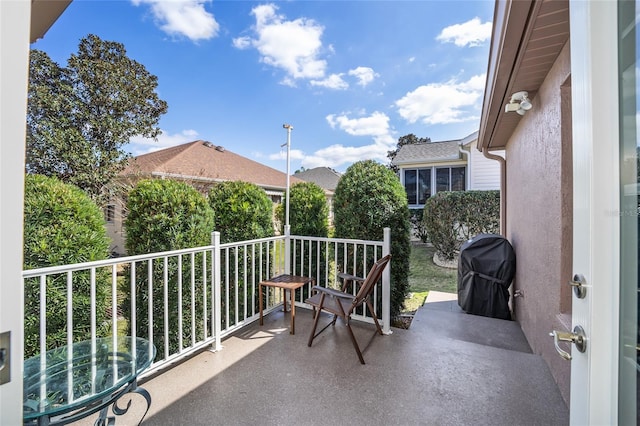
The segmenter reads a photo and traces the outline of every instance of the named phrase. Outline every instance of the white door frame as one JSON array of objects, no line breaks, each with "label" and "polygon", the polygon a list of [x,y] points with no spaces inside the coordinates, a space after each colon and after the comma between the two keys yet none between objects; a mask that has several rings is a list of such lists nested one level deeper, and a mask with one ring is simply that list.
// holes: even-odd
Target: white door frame
[{"label": "white door frame", "polygon": [[11,381],[0,386],[0,423],[5,424],[22,424],[22,402],[23,330],[24,312],[22,275],[23,255],[23,195],[27,93],[28,77],[31,0],[21,0],[19,1],[0,1],[0,165],[0,332],[11,331]]},{"label": "white door frame", "polygon": [[573,197],[574,203],[573,274],[582,273],[586,279],[587,295],[583,300],[573,296],[572,313],[573,326],[581,324],[587,335],[587,351],[581,354],[572,346],[571,377],[571,425],[617,424],[618,412],[618,349],[619,287],[620,283],[619,262],[620,257],[619,212],[620,205],[619,188],[618,54],[617,43],[617,2],[597,1],[571,1],[570,6],[573,144]]}]

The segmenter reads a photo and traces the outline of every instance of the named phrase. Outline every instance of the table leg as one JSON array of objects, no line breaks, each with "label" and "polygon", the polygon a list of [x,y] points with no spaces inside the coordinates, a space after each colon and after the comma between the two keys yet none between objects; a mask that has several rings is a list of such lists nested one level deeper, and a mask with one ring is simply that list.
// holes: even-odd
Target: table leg
[{"label": "table leg", "polygon": [[260,320],[259,322],[262,327],[263,324],[263,292],[262,288],[263,288],[262,284],[259,284],[259,316]]},{"label": "table leg", "polygon": [[295,334],[295,291],[294,289],[290,289],[291,305],[291,327],[290,334]]},{"label": "table leg", "polygon": [[287,311],[287,301],[286,296],[287,298],[286,291],[288,291],[284,288],[280,289],[282,290],[283,308],[283,312],[286,313]]}]

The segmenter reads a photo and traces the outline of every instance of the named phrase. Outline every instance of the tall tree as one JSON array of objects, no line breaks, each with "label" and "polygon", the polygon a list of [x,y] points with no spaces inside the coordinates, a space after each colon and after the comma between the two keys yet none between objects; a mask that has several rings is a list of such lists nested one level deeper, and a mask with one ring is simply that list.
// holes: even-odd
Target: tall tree
[{"label": "tall tree", "polygon": [[432,140],[428,137],[418,137],[413,134],[409,134],[400,137],[397,144],[396,149],[392,151],[388,151],[387,157],[390,159],[389,168],[397,173],[399,168],[393,164],[393,160],[399,151],[402,146],[411,144],[424,143],[428,143]]},{"label": "tall tree", "polygon": [[89,35],[80,41],[77,54],[72,54],[68,60],[66,68],[58,66],[44,51],[32,50],[30,54],[30,65],[28,98],[26,172],[58,177],[65,182],[74,184],[86,191],[95,200],[100,201],[103,189],[125,166],[125,162],[130,155],[123,148],[133,136],[155,138],[162,133],[158,125],[160,116],[167,111],[167,103],[159,98],[155,91],[157,87],[157,77],[149,73],[143,65],[127,57],[125,48],[121,43],[105,41],[94,35]]}]

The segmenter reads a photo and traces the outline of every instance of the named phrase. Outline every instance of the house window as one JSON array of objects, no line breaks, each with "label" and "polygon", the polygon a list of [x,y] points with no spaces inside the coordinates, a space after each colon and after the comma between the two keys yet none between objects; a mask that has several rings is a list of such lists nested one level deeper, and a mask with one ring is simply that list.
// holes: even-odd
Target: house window
[{"label": "house window", "polygon": [[107,205],[104,211],[105,219],[107,223],[113,223],[115,218],[115,205]]},{"label": "house window", "polygon": [[407,196],[408,204],[411,205],[425,204],[426,200],[431,196],[431,168],[426,168],[424,169],[408,169],[404,170],[404,185]]},{"label": "house window", "polygon": [[436,169],[436,192],[449,191],[464,191],[466,188],[466,171],[465,167],[448,167],[446,168],[440,168]]},{"label": "house window", "polygon": [[408,204],[417,204],[417,189],[416,182],[417,170],[404,170],[404,183],[405,189],[407,196]]}]

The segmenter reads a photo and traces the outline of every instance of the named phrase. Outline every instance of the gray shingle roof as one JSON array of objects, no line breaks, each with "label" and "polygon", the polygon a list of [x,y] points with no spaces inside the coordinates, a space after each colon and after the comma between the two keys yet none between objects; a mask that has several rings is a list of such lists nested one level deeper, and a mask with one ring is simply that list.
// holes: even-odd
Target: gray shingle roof
[{"label": "gray shingle roof", "polygon": [[318,167],[315,168],[296,173],[292,176],[305,181],[315,183],[322,188],[327,190],[334,191],[342,174],[330,168],[326,167]]},{"label": "gray shingle roof", "polygon": [[461,159],[461,154],[459,151],[461,140],[456,140],[452,141],[435,142],[406,145],[402,146],[392,162],[396,165],[419,162],[430,162],[453,161]]}]

